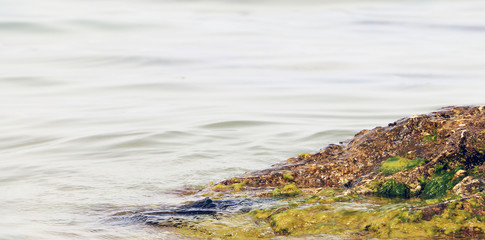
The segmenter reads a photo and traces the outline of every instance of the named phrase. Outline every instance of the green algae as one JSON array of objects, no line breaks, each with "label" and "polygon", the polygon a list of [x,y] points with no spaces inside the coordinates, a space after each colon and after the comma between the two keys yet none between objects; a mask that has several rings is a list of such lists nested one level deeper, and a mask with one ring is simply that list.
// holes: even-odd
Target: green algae
[{"label": "green algae", "polygon": [[242,188],[246,186],[247,182],[248,181],[246,181],[239,183],[235,183],[231,185],[231,187],[234,191],[239,192],[240,192]]},{"label": "green algae", "polygon": [[279,198],[292,197],[297,196],[301,194],[301,192],[296,185],[292,184],[287,184],[289,185],[286,185],[281,188],[276,188],[272,191],[271,195],[274,197]]},{"label": "green algae", "polygon": [[307,226],[311,226],[317,224],[321,222],[325,222],[326,214],[329,207],[319,206],[315,206],[304,209],[290,209],[285,211],[281,213],[276,214],[271,217],[271,221],[270,223],[272,228],[277,235],[286,235],[298,233],[302,234],[302,230],[307,229]]},{"label": "green algae", "polygon": [[450,180],[444,177],[438,177],[440,178],[435,178],[431,180],[426,184],[425,188],[422,193],[421,196],[425,199],[441,198],[445,196],[448,189],[447,185],[446,183]]},{"label": "green algae", "polygon": [[479,166],[476,166],[468,170],[467,171],[468,175],[473,176],[475,178],[477,178],[483,176],[483,173],[480,172]]},{"label": "green algae", "polygon": [[[330,204],[318,204],[301,201],[299,205],[291,202],[279,207],[263,208],[215,219],[206,219],[188,227],[178,229],[179,233],[189,237],[219,239],[262,239],[273,238],[277,236],[302,236],[316,234],[328,234],[337,238],[367,239],[372,238],[401,238],[405,239],[414,238],[439,238],[461,236],[460,234],[470,234],[482,238],[485,230],[484,199],[479,197],[457,200],[448,204],[441,214],[437,214],[426,220],[424,210],[412,210],[416,200],[405,200],[397,201],[389,199],[368,197],[361,199],[344,202],[337,202]],[[436,204],[436,201],[427,200],[423,205]],[[315,196],[306,199],[318,199],[324,196]]]},{"label": "green algae", "polygon": [[425,199],[442,198],[446,196],[448,192],[446,191],[450,190],[463,179],[464,176],[454,178],[454,176],[458,170],[462,170],[460,167],[450,170],[446,170],[446,163],[442,164],[435,164],[435,171],[433,177],[426,183],[424,188],[420,196]]},{"label": "green algae", "polygon": [[379,179],[375,179],[375,180],[371,182],[371,183],[366,186],[368,188],[374,191],[374,192],[378,192],[377,191],[380,187],[382,184],[380,180]]},{"label": "green algae", "polygon": [[312,196],[303,200],[303,203],[309,204],[318,203],[320,199],[320,197],[315,195],[313,196]]},{"label": "green algae", "polygon": [[404,238],[427,237],[439,237],[446,236],[450,234],[457,234],[472,227],[475,231],[483,233],[485,224],[479,221],[479,217],[473,216],[469,210],[463,210],[459,207],[452,206],[441,215],[437,215],[430,221],[423,220],[423,210],[413,211],[415,212],[407,211],[406,205],[400,204],[389,204],[376,209],[351,209],[333,208],[328,206],[311,206],[307,208],[299,209],[292,209],[276,214],[271,217],[271,227],[277,235],[331,234],[342,236],[350,236],[362,238]]},{"label": "green algae", "polygon": [[423,217],[423,211],[421,210],[419,210],[415,212],[411,212],[405,211],[398,215],[399,220],[403,223],[415,223],[420,221]]},{"label": "green algae", "polygon": [[287,181],[294,181],[294,177],[292,173],[293,172],[288,172],[284,174],[283,175],[283,179],[285,179]]},{"label": "green algae", "polygon": [[212,191],[213,190],[217,192],[222,191],[226,191],[231,190],[235,192],[240,192],[247,184],[247,180],[245,180],[241,182],[236,182],[238,181],[233,179],[234,183],[230,185],[225,185],[220,183],[212,187]]},{"label": "green algae", "polygon": [[453,195],[446,200],[449,201],[464,198],[462,196],[458,195],[454,194],[456,195]]},{"label": "green algae", "polygon": [[[485,158],[485,145],[483,145],[483,124],[473,119],[469,120],[458,118],[454,120],[454,114],[443,114],[443,118],[431,118],[412,120],[405,128],[412,127],[411,134],[399,132],[405,141],[395,142],[387,135],[382,149],[369,149],[372,145],[358,150],[357,154],[362,154],[363,158],[357,158],[345,165],[330,165],[330,171],[324,168],[316,169],[318,162],[305,166],[314,156],[310,154],[301,154],[297,157],[288,159],[288,163],[297,163],[309,168],[301,168],[297,165],[269,171],[270,175],[262,175],[260,183],[251,179],[250,194],[267,197],[272,186],[283,183],[269,195],[275,198],[268,205],[258,205],[248,213],[238,213],[215,217],[210,221],[203,221],[196,230],[197,234],[192,236],[222,239],[284,238],[277,235],[304,236],[311,234],[331,234],[339,238],[363,239],[382,238],[386,239],[405,238],[428,238],[436,239],[460,237],[485,237],[484,185],[475,186],[477,178],[483,178],[485,171],[482,164]],[[321,181],[322,186],[340,186],[344,181],[346,189],[344,193],[328,189],[321,190],[314,180],[325,178],[339,181]],[[235,191],[244,187],[240,182],[228,181],[220,189]],[[375,159],[381,161],[381,153],[396,157],[388,158],[377,167]],[[459,188],[452,190],[455,185],[468,176],[473,177],[473,186],[467,178]],[[350,187],[355,187],[358,192],[366,195],[355,197],[350,194]],[[354,165],[365,163],[363,172],[354,171]],[[333,158],[323,155],[321,159],[323,165]],[[297,187],[291,183],[308,188],[301,194]],[[335,170],[343,175],[324,175]],[[387,145],[387,140],[403,146]],[[234,194],[234,196],[250,197],[255,195]],[[452,117],[451,125],[443,122]],[[471,136],[481,130],[480,137]],[[439,163],[425,165],[428,160]],[[377,168],[380,175],[371,172]],[[371,161],[363,162],[355,161],[363,159]],[[345,171],[348,165],[352,171]],[[382,143],[378,137],[376,144]],[[427,160],[416,158],[425,156]],[[344,154],[342,158],[352,156]]]},{"label": "green algae", "polygon": [[410,196],[410,189],[406,184],[398,182],[392,179],[390,179],[380,186],[378,190],[377,189],[377,194],[382,197],[393,198],[409,198]]},{"label": "green algae", "polygon": [[434,142],[438,141],[438,137],[436,129],[434,130],[432,135],[426,135],[421,139],[425,142]]},{"label": "green algae", "polygon": [[318,203],[321,204],[331,204],[337,202],[348,202],[353,200],[356,199],[356,196],[353,196],[349,195],[347,196],[337,196],[324,198],[319,200]]},{"label": "green algae", "polygon": [[278,209],[258,209],[250,212],[250,213],[254,218],[259,220],[260,219],[267,219],[274,214],[277,210]]},{"label": "green algae", "polygon": [[324,189],[319,192],[318,191],[318,196],[333,197],[338,194],[340,194],[345,190],[341,189],[328,188]]},{"label": "green algae", "polygon": [[301,153],[303,154],[299,154],[298,157],[300,159],[305,160],[310,159],[312,155],[309,153]]},{"label": "green algae", "polygon": [[[430,222],[437,225],[439,224],[441,232],[446,235],[453,234],[459,234],[459,233],[472,230],[472,231],[484,233],[485,229],[485,224],[482,220],[484,215],[480,214],[480,212],[483,212],[483,197],[479,200],[475,198],[471,198],[463,201],[457,201],[449,203],[445,209],[442,214],[433,216],[432,220]],[[478,207],[482,207],[482,211],[477,211]]]},{"label": "green algae", "polygon": [[[255,209],[247,213],[226,217],[222,220],[203,221],[192,228],[183,230],[183,235],[197,237],[229,239],[256,239],[273,238],[279,235],[286,235],[299,236],[315,234],[326,234],[347,238],[437,238],[473,234],[485,237],[485,222],[483,198],[463,200],[459,195],[448,195],[447,201],[462,201],[458,203],[450,204],[444,211],[424,220],[423,210],[411,210],[416,206],[422,207],[442,203],[444,198],[449,192],[463,177],[454,176],[462,167],[451,169],[446,161],[435,165],[432,177],[419,179],[423,190],[416,194],[423,201],[411,200],[404,200],[411,197],[412,193],[407,185],[392,179],[385,181],[377,180],[372,183],[374,192],[382,198],[368,197],[363,197],[338,189],[324,189],[312,196],[301,198],[301,192],[295,184],[289,184],[273,190],[271,196],[275,198],[285,198],[277,201],[290,201],[284,206],[263,209]],[[232,179],[235,184],[218,186],[223,189],[236,191],[247,183]]]},{"label": "green algae", "polygon": [[205,219],[200,221],[193,225],[183,228],[173,229],[175,233],[177,233],[185,237],[192,239],[261,239],[273,237],[275,236],[273,231],[268,223],[261,219],[257,219],[253,214],[248,213],[231,216],[215,220],[211,219]]},{"label": "green algae", "polygon": [[380,167],[376,170],[386,176],[389,175],[406,170],[412,169],[417,166],[425,163],[426,161],[423,159],[418,158],[413,160],[406,158],[398,156],[393,157],[389,158],[388,159],[381,163]]}]

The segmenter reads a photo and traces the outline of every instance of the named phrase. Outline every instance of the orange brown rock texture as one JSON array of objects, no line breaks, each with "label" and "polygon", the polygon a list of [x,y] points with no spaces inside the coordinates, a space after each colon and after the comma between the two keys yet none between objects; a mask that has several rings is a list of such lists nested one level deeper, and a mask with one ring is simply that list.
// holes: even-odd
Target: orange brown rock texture
[{"label": "orange brown rock texture", "polygon": [[[420,186],[419,179],[429,177],[433,174],[435,163],[447,163],[450,169],[461,165],[466,171],[476,167],[477,173],[483,174],[485,170],[483,164],[485,160],[485,106],[464,106],[462,107],[447,107],[435,112],[403,118],[384,127],[377,127],[371,130],[364,130],[356,134],[354,138],[347,142],[337,145],[332,144],[316,154],[303,154],[296,158],[290,158],[285,162],[264,170],[252,172],[240,177],[223,181],[219,184],[229,185],[239,182],[246,182],[246,191],[250,190],[279,187],[291,183],[303,189],[308,188],[346,188],[358,190],[365,193],[367,185],[376,179],[394,179],[399,182],[405,183],[414,191],[418,191]],[[399,156],[411,159],[422,158],[427,162],[413,169],[396,173],[386,177],[377,171],[382,162],[394,156]],[[452,190],[459,192],[462,196],[472,193],[476,187],[483,185],[483,179],[473,179],[465,178],[466,182],[461,182],[462,187]],[[293,178],[284,177],[285,174]]]}]

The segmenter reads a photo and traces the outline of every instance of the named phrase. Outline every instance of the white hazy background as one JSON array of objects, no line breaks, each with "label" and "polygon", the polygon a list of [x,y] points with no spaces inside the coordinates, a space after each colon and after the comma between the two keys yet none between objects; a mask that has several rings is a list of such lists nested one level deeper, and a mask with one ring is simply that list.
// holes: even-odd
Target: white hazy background
[{"label": "white hazy background", "polygon": [[105,220],[114,212],[157,204],[173,204],[184,200],[172,192],[185,186],[202,185],[266,167],[304,152],[316,152],[328,145],[350,138],[360,130],[386,124],[408,115],[428,112],[450,105],[485,104],[485,2],[476,0],[357,1],[263,0],[178,1],[158,0],[0,0],[0,239],[177,239],[169,233],[137,224],[115,224]]}]

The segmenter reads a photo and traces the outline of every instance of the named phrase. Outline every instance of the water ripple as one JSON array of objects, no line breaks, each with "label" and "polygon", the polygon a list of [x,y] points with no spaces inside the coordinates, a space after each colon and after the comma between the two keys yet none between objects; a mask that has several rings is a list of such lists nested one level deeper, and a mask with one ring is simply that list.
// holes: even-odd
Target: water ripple
[{"label": "water ripple", "polygon": [[50,87],[61,84],[61,82],[53,80],[52,78],[47,79],[47,78],[36,77],[28,76],[17,76],[15,77],[0,77],[0,82],[3,83],[1,84],[6,83],[14,85],[18,85],[24,87]]},{"label": "water ripple", "polygon": [[38,23],[24,22],[17,22],[11,21],[13,22],[0,22],[0,31],[13,32],[24,32],[29,34],[42,33],[56,33],[63,32],[63,30],[42,24]]},{"label": "water ripple", "polygon": [[121,55],[117,56],[91,56],[81,57],[67,58],[57,59],[52,62],[57,62],[70,65],[75,65],[79,67],[91,67],[114,66],[130,66],[134,67],[147,66],[167,66],[182,65],[186,65],[191,63],[191,61],[186,59],[169,58],[165,58],[156,56],[134,55],[128,55],[126,56]]},{"label": "water ripple", "polygon": [[95,20],[81,19],[77,19],[75,20],[71,20],[66,22],[71,26],[78,26],[87,28],[95,30],[111,31],[126,30],[141,30],[149,27],[153,27],[151,25],[141,24],[135,24],[128,22],[115,22],[105,21]]},{"label": "water ripple", "polygon": [[403,26],[415,28],[438,29],[450,30],[455,31],[478,32],[485,32],[485,25],[467,24],[451,24],[429,23],[424,23],[404,22],[396,21],[374,20],[362,20],[360,21],[355,21],[354,24],[363,25],[388,26],[386,25],[393,26]]},{"label": "water ripple", "polygon": [[10,137],[5,137],[7,138],[0,139],[1,144],[0,145],[0,152],[7,153],[20,151],[29,150],[34,148],[41,147],[45,146],[55,141],[55,138],[40,137],[26,136],[18,136],[14,138]]},{"label": "water ripple", "polygon": [[310,135],[300,138],[299,141],[309,141],[314,140],[321,141],[324,139],[340,140],[344,140],[343,137],[346,137],[351,136],[355,134],[355,131],[351,130],[339,129],[334,129],[330,130],[327,130],[314,133],[310,134]]},{"label": "water ripple", "polygon": [[150,136],[149,137],[150,133],[142,132],[134,132],[130,133],[126,132],[120,133],[114,133],[94,134],[78,137],[72,138],[63,142],[63,144],[71,145],[96,147],[97,148],[115,148],[126,149],[146,147],[152,146],[158,142]]},{"label": "water ripple", "polygon": [[245,121],[223,121],[204,125],[200,126],[201,128],[214,129],[234,128],[247,127],[266,126],[264,125],[280,124],[276,122],[262,121],[255,121],[247,120]]}]

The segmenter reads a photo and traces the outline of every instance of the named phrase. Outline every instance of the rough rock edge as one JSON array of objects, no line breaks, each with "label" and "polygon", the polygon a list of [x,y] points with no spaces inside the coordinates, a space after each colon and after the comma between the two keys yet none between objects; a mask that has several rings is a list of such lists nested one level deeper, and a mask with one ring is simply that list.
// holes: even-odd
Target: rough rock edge
[{"label": "rough rock edge", "polygon": [[[306,191],[314,191],[324,188],[338,188],[351,189],[361,193],[369,192],[367,186],[377,180],[383,181],[391,179],[407,184],[414,191],[419,190],[420,179],[431,177],[434,170],[433,166],[438,163],[449,162],[455,167],[459,164],[464,165],[466,170],[479,165],[481,171],[485,170],[482,165],[485,160],[484,156],[477,156],[478,152],[485,148],[485,106],[466,106],[464,107],[446,107],[438,111],[404,118],[390,124],[386,127],[377,127],[371,130],[363,130],[356,134],[353,139],[337,145],[332,144],[316,154],[303,154],[298,157],[276,165],[268,169],[251,172],[240,177],[221,181],[219,185],[230,186],[236,183],[245,182],[241,192],[232,192],[230,196],[267,196],[275,187],[279,187],[289,184],[294,184]],[[376,171],[382,162],[393,156],[401,156],[427,159],[427,163],[410,170],[399,172],[386,177]],[[433,134],[437,136],[435,141],[425,141],[424,138]],[[212,191],[211,186],[201,191],[206,194]],[[284,175],[289,173],[292,177],[292,181],[285,179]]]}]

